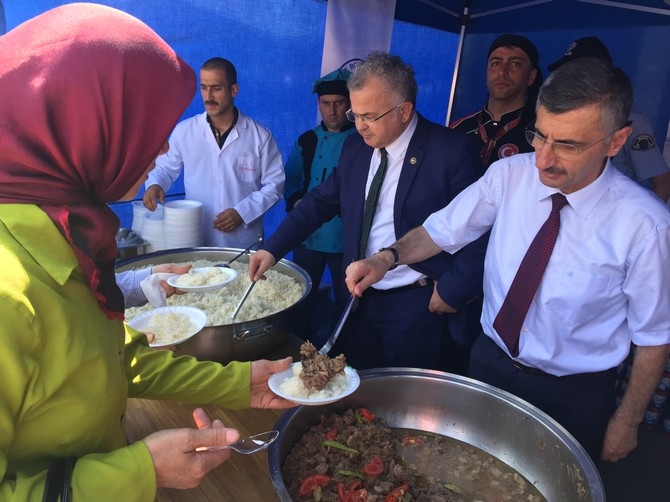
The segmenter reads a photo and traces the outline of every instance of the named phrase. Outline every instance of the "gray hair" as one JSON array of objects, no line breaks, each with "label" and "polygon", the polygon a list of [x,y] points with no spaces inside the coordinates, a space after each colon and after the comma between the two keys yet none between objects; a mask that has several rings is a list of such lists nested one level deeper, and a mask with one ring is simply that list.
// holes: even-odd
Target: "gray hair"
[{"label": "gray hair", "polygon": [[418,87],[412,66],[403,62],[400,57],[380,51],[372,51],[368,57],[356,66],[347,84],[349,91],[354,91],[363,87],[370,76],[377,79],[382,83],[386,93],[396,96],[415,105]]},{"label": "gray hair", "polygon": [[633,97],[632,86],[627,76],[622,70],[603,60],[594,58],[578,58],[561,66],[553,72],[541,87],[538,98],[537,107],[542,107],[552,114],[558,114],[572,111],[585,106],[594,105],[600,105],[601,110],[600,123],[600,129],[609,139],[614,132],[627,124]]}]

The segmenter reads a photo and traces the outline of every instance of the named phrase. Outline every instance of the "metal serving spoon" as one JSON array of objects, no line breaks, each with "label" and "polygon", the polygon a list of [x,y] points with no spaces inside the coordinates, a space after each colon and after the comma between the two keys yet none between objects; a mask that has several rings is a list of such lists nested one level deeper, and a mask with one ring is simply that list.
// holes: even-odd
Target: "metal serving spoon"
[{"label": "metal serving spoon", "polygon": [[242,256],[246,254],[250,251],[252,247],[263,242],[263,238],[259,233],[258,239],[252,242],[248,247],[225,263],[221,264],[216,264],[212,266],[226,268],[231,268],[230,264],[235,261]]},{"label": "metal serving spoon", "polygon": [[234,321],[242,306],[245,302],[254,286],[255,286],[257,281],[251,281],[240,301],[236,307],[232,315],[231,316],[231,323],[234,323]]},{"label": "metal serving spoon", "polygon": [[280,431],[272,430],[247,437],[241,437],[234,443],[228,445],[196,448],[196,451],[215,451],[229,448],[243,454],[252,454],[265,449],[273,442],[277,439]]},{"label": "metal serving spoon", "polygon": [[339,335],[355,303],[357,303],[358,299],[355,295],[351,295],[332,333],[328,339],[322,347],[317,352],[323,355],[327,355],[330,350],[333,346]]}]

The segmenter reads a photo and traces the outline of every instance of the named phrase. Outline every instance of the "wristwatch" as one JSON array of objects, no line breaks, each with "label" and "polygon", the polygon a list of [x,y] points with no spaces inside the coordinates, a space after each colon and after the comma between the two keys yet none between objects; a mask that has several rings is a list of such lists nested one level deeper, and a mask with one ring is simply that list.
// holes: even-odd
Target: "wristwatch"
[{"label": "wristwatch", "polygon": [[392,247],[383,247],[378,250],[377,253],[380,253],[384,251],[390,251],[393,255],[393,262],[391,266],[390,266],[388,270],[393,270],[398,267],[399,261],[399,254],[396,248]]}]

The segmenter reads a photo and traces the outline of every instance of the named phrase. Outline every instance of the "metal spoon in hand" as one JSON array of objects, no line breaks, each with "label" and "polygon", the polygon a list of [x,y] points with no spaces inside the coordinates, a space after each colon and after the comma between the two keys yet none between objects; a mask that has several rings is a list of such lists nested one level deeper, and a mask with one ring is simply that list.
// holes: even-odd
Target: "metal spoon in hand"
[{"label": "metal spoon in hand", "polygon": [[196,448],[196,451],[215,451],[229,448],[243,454],[251,454],[266,449],[271,443],[275,441],[279,434],[278,430],[273,430],[254,435],[249,437],[241,437],[234,443],[227,445],[207,447]]}]

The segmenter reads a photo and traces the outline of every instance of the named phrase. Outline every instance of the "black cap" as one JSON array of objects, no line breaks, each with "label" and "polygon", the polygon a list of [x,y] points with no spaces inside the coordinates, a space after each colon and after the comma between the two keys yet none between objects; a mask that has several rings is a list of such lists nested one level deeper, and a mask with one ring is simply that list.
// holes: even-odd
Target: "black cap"
[{"label": "black cap", "polygon": [[601,40],[596,37],[591,36],[578,39],[572,42],[568,47],[562,58],[548,66],[549,71],[553,71],[564,64],[575,59],[587,57],[601,59],[611,63],[613,62],[608,50]]},{"label": "black cap", "polygon": [[537,68],[539,61],[539,54],[534,44],[527,38],[523,36],[512,34],[503,34],[494,40],[489,49],[487,56],[487,59],[493,51],[500,47],[506,47],[511,46],[520,48],[527,54],[533,68]]}]

